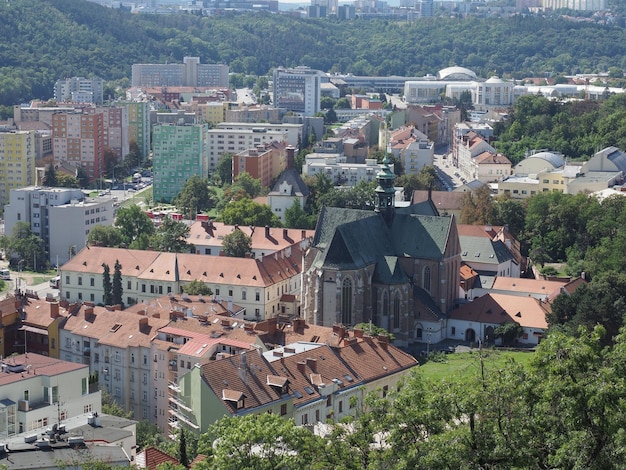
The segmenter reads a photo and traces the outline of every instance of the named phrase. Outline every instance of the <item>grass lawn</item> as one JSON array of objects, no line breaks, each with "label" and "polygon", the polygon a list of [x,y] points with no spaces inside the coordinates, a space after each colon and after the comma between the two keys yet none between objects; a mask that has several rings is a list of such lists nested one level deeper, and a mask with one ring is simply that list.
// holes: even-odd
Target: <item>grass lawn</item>
[{"label": "grass lawn", "polygon": [[[445,355],[440,355],[441,361],[433,360],[429,361],[420,367],[423,376],[434,380],[457,379],[462,380],[471,376],[475,376],[480,373],[480,365],[478,351],[476,348],[470,352],[464,353],[456,353]],[[516,363],[528,364],[531,360],[534,354],[532,351],[526,352],[496,351],[488,349],[483,351],[485,370],[496,369],[504,366],[509,359],[513,359]]]}]

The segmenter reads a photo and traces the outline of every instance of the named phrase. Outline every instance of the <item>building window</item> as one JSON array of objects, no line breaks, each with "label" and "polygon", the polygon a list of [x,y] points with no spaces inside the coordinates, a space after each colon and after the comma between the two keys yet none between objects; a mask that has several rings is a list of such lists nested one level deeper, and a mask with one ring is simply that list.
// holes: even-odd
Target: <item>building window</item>
[{"label": "building window", "polygon": [[66,275],[65,279],[65,283],[66,285],[70,285],[70,276],[68,275]]},{"label": "building window", "polygon": [[451,328],[451,335],[454,336],[455,336],[456,330],[456,329],[453,325]]},{"label": "building window", "polygon": [[255,294],[255,299],[257,302],[260,301],[260,294],[261,293],[257,292]]},{"label": "building window", "polygon": [[338,404],[338,407],[339,413],[343,412],[343,402],[340,400]]},{"label": "building window", "polygon": [[287,404],[282,404],[281,407],[281,416],[283,416],[287,414]]},{"label": "building window", "polygon": [[127,281],[127,290],[131,290],[131,281]]},{"label": "building window", "polygon": [[428,292],[430,292],[431,288],[431,274],[430,267],[426,266],[424,269],[423,274],[423,289],[427,291]]},{"label": "building window", "polygon": [[78,284],[79,286],[82,285],[82,277],[79,276],[78,279]]},{"label": "building window", "polygon": [[341,295],[341,320],[344,325],[351,325],[352,301],[352,283],[351,279],[347,278],[343,280]]},{"label": "building window", "polygon": [[393,311],[393,328],[395,329],[399,329],[400,327],[400,299],[399,294],[396,294],[394,298]]},{"label": "building window", "polygon": [[246,296],[246,292],[244,289],[242,292],[242,300],[246,300],[247,294]]}]

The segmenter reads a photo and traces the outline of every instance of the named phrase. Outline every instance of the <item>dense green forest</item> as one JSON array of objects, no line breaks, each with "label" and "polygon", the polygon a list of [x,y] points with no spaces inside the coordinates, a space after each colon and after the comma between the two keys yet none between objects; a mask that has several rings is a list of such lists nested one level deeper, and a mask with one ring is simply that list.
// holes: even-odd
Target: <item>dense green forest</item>
[{"label": "dense green forest", "polygon": [[596,152],[611,145],[626,150],[626,94],[611,95],[605,101],[573,101],[565,102],[552,100],[542,96],[525,96],[520,98],[512,109],[510,119],[496,124],[494,130],[497,140],[494,145],[515,164],[519,162],[529,150],[545,148],[562,153],[568,158],[576,160],[586,160]]},{"label": "dense green forest", "polygon": [[35,98],[50,98],[55,80],[70,76],[99,76],[108,81],[129,81],[132,63],[181,62],[184,56],[199,56],[203,63],[227,63],[233,72],[263,75],[274,67],[305,65],[325,71],[370,75],[400,75],[421,76],[452,65],[469,67],[484,77],[494,74],[519,78],[530,75],[605,71],[612,67],[626,69],[626,30],[618,27],[567,21],[561,19],[521,16],[508,19],[452,18],[435,18],[412,22],[405,22],[386,19],[342,21],[327,19],[298,19],[290,16],[261,13],[240,14],[234,13],[210,18],[193,15],[134,15],[121,10],[106,8],[84,0],[13,0],[0,3],[0,30],[4,34],[0,46],[0,105],[10,105]]}]

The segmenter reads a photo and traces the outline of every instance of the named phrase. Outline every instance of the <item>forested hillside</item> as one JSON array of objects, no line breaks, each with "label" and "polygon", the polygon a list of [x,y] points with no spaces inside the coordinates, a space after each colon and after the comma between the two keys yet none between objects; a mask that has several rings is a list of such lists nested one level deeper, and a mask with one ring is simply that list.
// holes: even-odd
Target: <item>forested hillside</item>
[{"label": "forested hillside", "polygon": [[108,81],[130,78],[132,63],[181,62],[184,56],[199,56],[203,63],[229,63],[232,72],[265,75],[272,67],[306,65],[323,70],[369,75],[423,75],[451,65],[467,66],[485,77],[494,74],[519,77],[546,72],[563,73],[604,71],[611,67],[626,69],[626,31],[620,28],[545,18],[519,17],[505,20],[437,18],[409,23],[389,20],[336,21],[327,19],[297,19],[289,16],[259,13],[237,14],[207,18],[191,15],[135,15],[82,0],[13,0],[0,3],[0,105],[10,105],[34,98],[50,98],[54,81],[62,77],[98,75]]}]

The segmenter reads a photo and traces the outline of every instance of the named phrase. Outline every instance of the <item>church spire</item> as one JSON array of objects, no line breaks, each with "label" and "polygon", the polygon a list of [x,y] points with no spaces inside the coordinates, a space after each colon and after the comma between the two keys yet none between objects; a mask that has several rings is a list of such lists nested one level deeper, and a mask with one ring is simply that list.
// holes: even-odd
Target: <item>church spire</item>
[{"label": "church spire", "polygon": [[386,123],[383,123],[383,129],[381,143],[384,149],[384,157],[381,170],[377,174],[378,187],[375,189],[376,194],[375,211],[381,214],[389,225],[393,219],[395,207],[395,190],[394,185],[395,177],[394,173],[390,170],[387,148],[387,130]]}]

